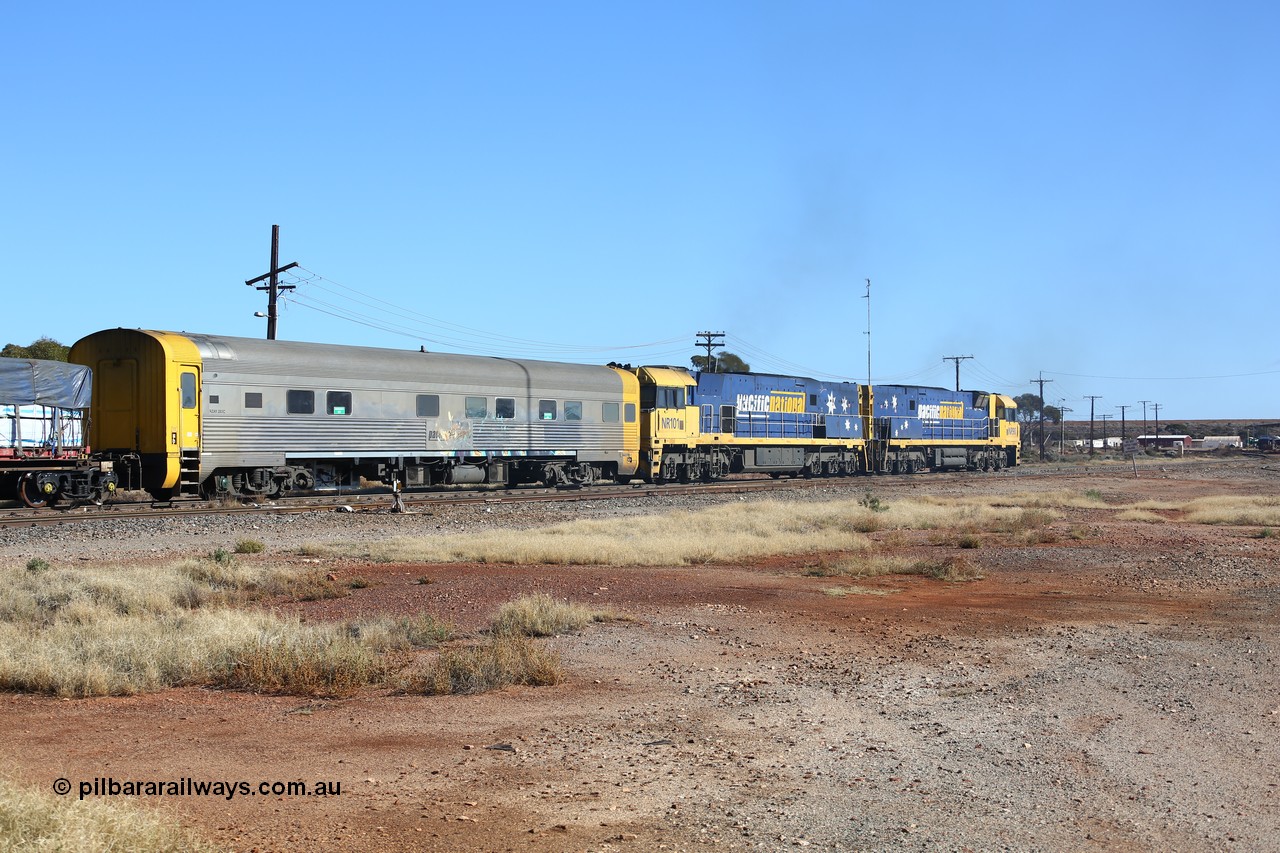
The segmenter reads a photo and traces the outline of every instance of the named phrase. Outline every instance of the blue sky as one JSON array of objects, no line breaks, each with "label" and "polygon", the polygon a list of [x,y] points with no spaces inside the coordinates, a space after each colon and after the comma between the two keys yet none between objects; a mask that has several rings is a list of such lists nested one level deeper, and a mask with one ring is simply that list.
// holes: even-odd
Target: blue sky
[{"label": "blue sky", "polygon": [[1160,418],[1280,418],[1280,351],[1274,335],[1280,244],[1280,8],[1275,3],[740,3],[15,4],[0,27],[4,115],[0,342],[26,343],[43,334],[69,343],[97,329],[126,326],[262,337],[265,297],[242,283],[267,270],[271,224],[281,225],[281,261],[301,263],[281,315],[279,338],[583,361],[688,364],[698,330],[720,331],[754,369],[866,380],[869,277],[874,381],[951,386],[959,354],[963,386],[1024,394],[1043,370],[1047,402],[1099,413],[1141,418],[1140,399],[1160,403]]}]

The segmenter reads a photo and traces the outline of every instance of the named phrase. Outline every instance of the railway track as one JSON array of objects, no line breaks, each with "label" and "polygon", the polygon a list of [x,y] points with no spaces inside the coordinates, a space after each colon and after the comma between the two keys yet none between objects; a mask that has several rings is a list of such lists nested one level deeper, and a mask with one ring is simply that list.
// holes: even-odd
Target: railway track
[{"label": "railway track", "polygon": [[[862,476],[782,479],[760,478],[729,479],[712,483],[601,485],[584,488],[449,489],[401,494],[406,512],[441,506],[620,500],[648,497],[747,493],[843,486],[875,489],[890,485],[901,486],[939,484],[993,477],[1014,479],[1087,478],[1100,470],[1097,463],[1046,463],[980,475],[969,472],[952,472],[897,476]],[[257,503],[239,502],[178,501],[162,504],[140,501],[31,510],[16,504],[0,510],[0,528],[46,526],[106,520],[150,519],[172,517],[271,513],[284,514],[326,511],[392,513],[395,495],[386,491],[365,491],[339,494],[312,494]],[[1138,476],[1150,475],[1172,463],[1185,470],[1205,465],[1257,465],[1258,459],[1245,457],[1229,460],[1145,460],[1137,466]],[[1105,467],[1111,473],[1119,469],[1114,463]]]}]

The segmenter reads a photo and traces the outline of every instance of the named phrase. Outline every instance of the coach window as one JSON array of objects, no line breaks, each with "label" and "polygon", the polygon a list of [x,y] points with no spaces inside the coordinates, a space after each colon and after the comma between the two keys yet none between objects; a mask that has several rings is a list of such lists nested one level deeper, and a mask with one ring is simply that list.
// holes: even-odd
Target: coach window
[{"label": "coach window", "polygon": [[181,408],[185,409],[195,409],[197,405],[196,380],[195,373],[185,372],[180,375]]},{"label": "coach window", "polygon": [[326,404],[328,413],[332,415],[350,415],[352,404],[352,393],[343,391],[328,391],[326,397]]},{"label": "coach window", "polygon": [[557,405],[555,401],[551,400],[539,400],[539,420],[549,421],[556,420],[557,410]]},{"label": "coach window", "polygon": [[515,402],[514,398],[496,398],[495,403],[495,410],[494,417],[498,419],[515,419]]},{"label": "coach window", "polygon": [[262,392],[245,392],[244,399],[244,408],[255,408],[259,409],[262,408]]},{"label": "coach window", "polygon": [[564,404],[564,419],[567,421],[582,421],[582,409],[583,405],[581,401],[566,401]]},{"label": "coach window", "polygon": [[[615,423],[619,421],[619,404],[612,402],[603,403],[602,414],[602,422],[611,423]],[[633,407],[634,404],[627,404]]]},{"label": "coach window", "polygon": [[313,414],[315,410],[314,390],[287,390],[286,395],[287,413],[292,414]]},{"label": "coach window", "polygon": [[439,417],[439,395],[417,395],[416,402],[417,417]]},{"label": "coach window", "polygon": [[634,403],[627,403],[625,409],[625,419],[626,423],[636,423],[636,407]]},{"label": "coach window", "polygon": [[483,397],[465,397],[465,417],[469,419],[483,419],[487,417],[487,398]]}]

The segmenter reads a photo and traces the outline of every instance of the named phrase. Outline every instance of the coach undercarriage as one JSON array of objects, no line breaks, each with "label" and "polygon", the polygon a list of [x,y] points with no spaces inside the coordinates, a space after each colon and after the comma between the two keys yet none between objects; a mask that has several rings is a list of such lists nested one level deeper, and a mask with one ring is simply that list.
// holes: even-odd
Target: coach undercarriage
[{"label": "coach undercarriage", "polygon": [[[551,487],[577,487],[617,479],[617,464],[585,462],[572,459],[500,459],[481,457],[473,459],[454,459],[440,460],[406,459],[369,461],[313,460],[289,465],[218,469],[199,485],[199,494],[206,499],[235,498],[241,497],[274,499],[293,492],[354,489],[373,484],[413,488],[446,485],[473,485],[488,484],[506,486],[541,484]],[[166,500],[171,494],[156,496]]]}]

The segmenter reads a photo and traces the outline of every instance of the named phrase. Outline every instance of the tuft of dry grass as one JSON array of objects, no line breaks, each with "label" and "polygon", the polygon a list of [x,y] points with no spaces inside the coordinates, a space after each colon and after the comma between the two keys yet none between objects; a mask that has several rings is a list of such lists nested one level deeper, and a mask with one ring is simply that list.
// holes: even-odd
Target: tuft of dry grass
[{"label": "tuft of dry grass", "polygon": [[864,578],[892,575],[920,575],[953,582],[975,580],[985,577],[967,556],[950,557],[940,560],[917,560],[901,556],[883,555],[856,555],[831,561],[825,560],[808,570],[807,574],[814,576]]},{"label": "tuft of dry grass", "polygon": [[218,686],[265,692],[276,692],[310,696],[340,697],[351,696],[361,688],[382,681],[390,670],[386,659],[360,640],[334,626],[314,627],[304,626],[294,621],[285,621],[280,624],[267,626],[249,638],[241,638],[238,648],[230,651],[230,660],[210,674],[209,681]]},{"label": "tuft of dry grass", "polygon": [[953,583],[967,582],[982,579],[986,576],[966,555],[956,555],[926,566],[924,573],[933,578]]},{"label": "tuft of dry grass", "polygon": [[403,692],[430,695],[472,694],[514,685],[547,686],[563,682],[565,675],[559,655],[527,637],[515,633],[490,636],[485,642],[461,648],[444,650],[426,668],[400,676],[398,686]]},{"label": "tuft of dry grass", "polygon": [[1249,496],[1220,496],[1201,498],[1191,501],[1185,506],[1186,520],[1193,523],[1250,526],[1271,526],[1280,525],[1280,495],[1253,495]]},{"label": "tuft of dry grass", "polygon": [[252,539],[239,539],[236,544],[234,550],[235,554],[255,554],[265,552],[265,544],[258,540]]},{"label": "tuft of dry grass", "polygon": [[616,620],[617,616],[607,611],[595,610],[566,601],[559,601],[544,593],[520,597],[501,606],[491,626],[492,633],[496,635],[521,635],[531,637],[547,637],[580,630],[591,623]]},{"label": "tuft of dry grass", "polygon": [[64,851],[129,851],[133,853],[200,853],[217,849],[163,815],[142,810],[122,802],[120,798],[81,801],[73,797],[58,797],[39,789],[20,785],[0,778],[0,850],[27,851],[34,853],[52,853]]}]

